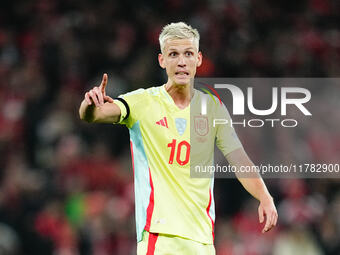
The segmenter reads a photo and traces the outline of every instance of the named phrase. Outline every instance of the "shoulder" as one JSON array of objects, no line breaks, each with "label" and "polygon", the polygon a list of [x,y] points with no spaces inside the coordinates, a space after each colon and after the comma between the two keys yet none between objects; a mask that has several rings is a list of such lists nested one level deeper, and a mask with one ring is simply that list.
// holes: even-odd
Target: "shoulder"
[{"label": "shoulder", "polygon": [[126,97],[137,96],[135,97],[142,96],[157,95],[161,93],[162,86],[155,86],[157,87],[141,88],[130,92],[124,93],[126,94],[121,95],[121,97]]},{"label": "shoulder", "polygon": [[228,110],[225,104],[223,103],[218,95],[214,95],[211,93],[206,93],[195,89],[195,95],[197,92],[197,94],[194,106],[198,108],[199,108],[199,110],[207,113],[211,116],[216,116],[216,118],[230,118],[230,115]]},{"label": "shoulder", "polygon": [[196,89],[194,89],[197,100],[197,102],[201,103],[204,101],[205,101],[208,107],[213,109],[217,109],[218,107],[225,106],[219,97],[214,95],[210,93],[206,93]]},{"label": "shoulder", "polygon": [[120,96],[120,97],[125,98],[137,96],[136,97],[143,95],[145,93],[145,89],[143,88],[142,88],[132,91],[126,93]]},{"label": "shoulder", "polygon": [[142,104],[145,106],[147,103],[152,101],[153,99],[161,94],[161,90],[162,86],[158,86],[160,87],[150,87],[145,89],[143,88],[138,89],[121,95],[118,97],[124,99],[128,104],[130,106],[134,106]]}]

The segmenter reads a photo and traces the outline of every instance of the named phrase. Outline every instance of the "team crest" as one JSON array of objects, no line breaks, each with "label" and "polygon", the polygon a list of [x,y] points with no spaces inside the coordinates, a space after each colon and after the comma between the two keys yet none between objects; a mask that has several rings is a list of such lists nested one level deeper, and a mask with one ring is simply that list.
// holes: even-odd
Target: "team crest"
[{"label": "team crest", "polygon": [[208,121],[208,120],[207,116],[194,116],[194,125],[195,131],[198,135],[203,136],[207,135],[209,130]]},{"label": "team crest", "polygon": [[184,132],[186,128],[187,124],[187,120],[183,118],[176,118],[175,121],[176,128],[179,134],[179,135],[183,135]]}]

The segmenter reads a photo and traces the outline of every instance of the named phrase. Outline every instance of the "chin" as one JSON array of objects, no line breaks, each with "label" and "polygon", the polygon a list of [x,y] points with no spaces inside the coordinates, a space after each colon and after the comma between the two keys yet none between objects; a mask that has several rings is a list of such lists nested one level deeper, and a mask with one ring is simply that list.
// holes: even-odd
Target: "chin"
[{"label": "chin", "polygon": [[178,85],[184,85],[182,86],[190,85],[190,79],[175,79],[175,83]]}]

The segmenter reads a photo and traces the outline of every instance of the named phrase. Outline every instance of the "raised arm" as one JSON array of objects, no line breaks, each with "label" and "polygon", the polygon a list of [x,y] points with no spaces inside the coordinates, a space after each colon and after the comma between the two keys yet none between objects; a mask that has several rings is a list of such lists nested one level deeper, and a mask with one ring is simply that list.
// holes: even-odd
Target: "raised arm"
[{"label": "raised arm", "polygon": [[107,74],[105,72],[103,75],[102,81],[100,85],[92,88],[92,89],[85,93],[84,99],[81,104],[79,110],[80,119],[88,122],[109,123],[114,123],[119,121],[121,112],[119,107],[115,104],[113,99],[106,95],[105,89],[107,84],[108,78]]},{"label": "raised arm", "polygon": [[[265,184],[260,175],[256,174],[251,176],[247,173],[248,176],[242,176],[242,172],[241,174],[236,174],[238,179],[246,190],[254,197],[259,200],[260,204],[258,210],[260,223],[264,222],[264,218],[266,218],[266,222],[264,227],[262,233],[266,232],[273,228],[276,225],[278,216],[276,208],[273,199],[270,194]],[[239,169],[243,166],[254,166],[253,162],[249,158],[243,148],[240,148],[226,155],[226,158],[231,165],[236,166],[237,169]]]}]

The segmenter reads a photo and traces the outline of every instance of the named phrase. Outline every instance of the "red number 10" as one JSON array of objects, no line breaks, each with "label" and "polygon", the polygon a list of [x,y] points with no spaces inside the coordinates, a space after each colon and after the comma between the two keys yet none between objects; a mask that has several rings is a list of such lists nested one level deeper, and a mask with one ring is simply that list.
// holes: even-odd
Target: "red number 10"
[{"label": "red number 10", "polygon": [[[186,141],[182,141],[178,144],[177,149],[176,160],[179,165],[184,165],[188,163],[190,154],[190,144]],[[173,139],[171,143],[168,144],[168,147],[172,148],[171,149],[169,161],[169,164],[173,164],[174,157],[176,148],[176,139]],[[181,155],[181,151],[183,146],[187,147],[186,148],[186,153],[184,161],[183,159],[182,161],[180,157]]]}]

